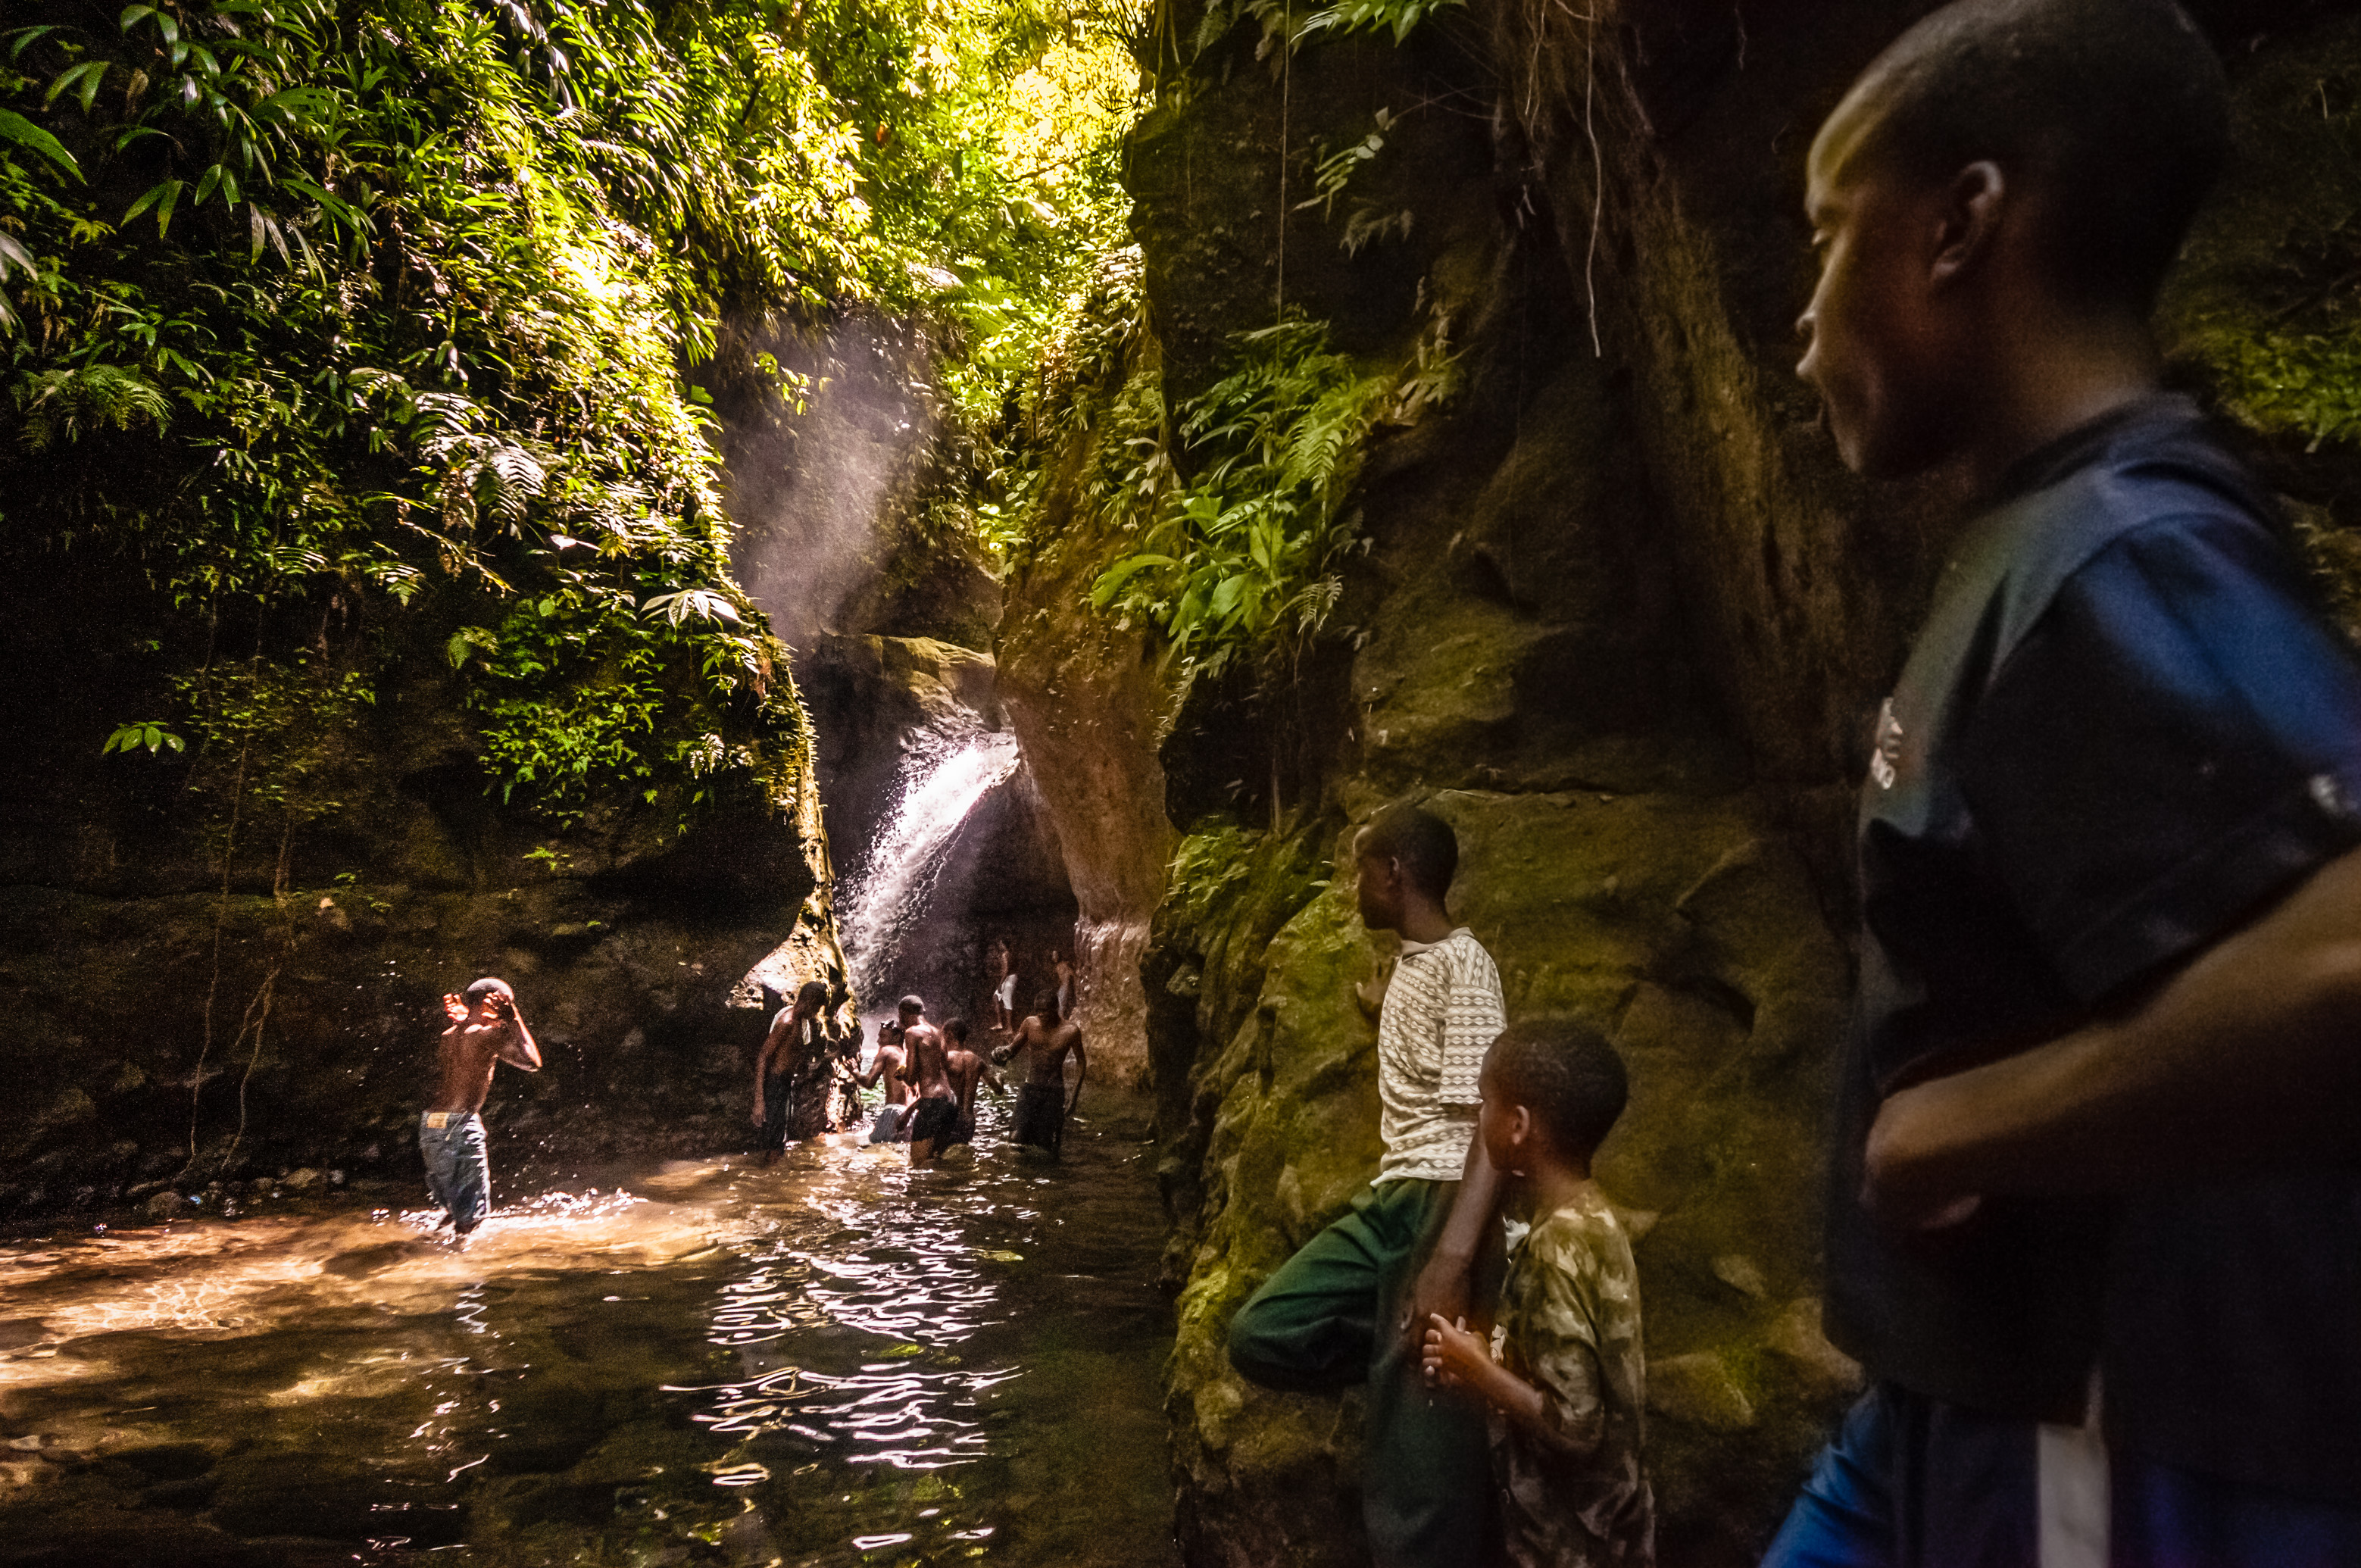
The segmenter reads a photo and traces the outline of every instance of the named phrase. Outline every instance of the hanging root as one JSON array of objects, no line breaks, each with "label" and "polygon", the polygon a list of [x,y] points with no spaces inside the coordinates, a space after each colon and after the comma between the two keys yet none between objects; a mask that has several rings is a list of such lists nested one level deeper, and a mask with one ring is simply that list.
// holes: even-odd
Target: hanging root
[{"label": "hanging root", "polygon": [[1544,130],[1556,105],[1572,104],[1575,84],[1565,66],[1576,43],[1571,29],[1579,28],[1584,68],[1580,88],[1582,129],[1591,155],[1593,200],[1582,275],[1595,357],[1604,357],[1604,349],[1596,280],[1596,261],[1604,223],[1604,153],[1597,125],[1598,35],[1608,14],[1606,0],[1596,0],[1589,9],[1578,9],[1567,0],[1523,0],[1503,10],[1498,47],[1501,59],[1521,59],[1524,71],[1510,101],[1519,103],[1525,138],[1538,163],[1553,142]]},{"label": "hanging root", "polygon": [[185,1175],[194,1165],[198,1152],[198,1132],[202,1091],[213,1040],[216,1000],[222,975],[222,956],[232,882],[236,839],[252,742],[250,736],[241,748],[231,795],[231,808],[223,848],[223,883],[217,904],[211,972],[203,1014],[200,1054],[191,1077],[191,1110],[188,1138],[188,1157],[181,1174]]},{"label": "hanging root", "polygon": [[1594,346],[1594,357],[1603,358],[1603,345],[1599,327],[1595,273],[1595,264],[1603,214],[1603,156],[1594,123],[1597,27],[1594,20],[1586,16],[1586,65],[1584,104],[1584,128],[1592,154],[1594,171],[1594,203],[1585,263],[1585,281],[1590,329]]}]

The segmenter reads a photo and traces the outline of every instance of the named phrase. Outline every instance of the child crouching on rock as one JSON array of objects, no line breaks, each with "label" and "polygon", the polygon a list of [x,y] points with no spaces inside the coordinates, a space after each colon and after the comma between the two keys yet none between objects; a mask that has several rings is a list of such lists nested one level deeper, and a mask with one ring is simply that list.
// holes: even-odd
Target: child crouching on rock
[{"label": "child crouching on rock", "polygon": [[1508,1177],[1533,1223],[1510,1258],[1491,1344],[1438,1315],[1430,1317],[1423,1362],[1429,1378],[1469,1389],[1486,1401],[1508,1560],[1518,1568],[1593,1568],[1654,1563],[1653,1499],[1643,1465],[1644,1369],[1636,1270],[1630,1245],[1615,1212],[1590,1178],[1590,1159],[1627,1103],[1627,1080],[1622,1061],[1598,1034],[1570,1020],[1548,1019],[1514,1024],[1496,1039],[1483,1062],[1477,1134],[1494,1168]]}]

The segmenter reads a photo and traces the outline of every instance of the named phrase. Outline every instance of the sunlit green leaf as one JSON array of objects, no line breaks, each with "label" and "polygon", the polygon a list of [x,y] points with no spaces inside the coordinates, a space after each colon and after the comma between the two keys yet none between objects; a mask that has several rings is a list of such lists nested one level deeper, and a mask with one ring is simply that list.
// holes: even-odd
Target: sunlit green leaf
[{"label": "sunlit green leaf", "polygon": [[79,181],[83,178],[79,164],[67,149],[48,132],[13,111],[0,109],[0,138],[27,148],[39,154]]}]

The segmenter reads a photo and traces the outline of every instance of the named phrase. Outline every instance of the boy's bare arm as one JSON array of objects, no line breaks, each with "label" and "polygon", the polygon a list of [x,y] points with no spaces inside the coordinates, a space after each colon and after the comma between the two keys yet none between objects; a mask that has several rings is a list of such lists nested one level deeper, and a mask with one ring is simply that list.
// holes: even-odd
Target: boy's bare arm
[{"label": "boy's bare arm", "polygon": [[1546,1399],[1542,1391],[1493,1360],[1484,1339],[1436,1314],[1426,1321],[1422,1361],[1428,1376],[1447,1385],[1466,1387],[1528,1430],[1540,1431],[1546,1423]]},{"label": "boy's bare arm", "polygon": [[1577,1457],[1596,1451],[1606,1431],[1604,1405],[1595,1398],[1585,1400],[1576,1421],[1553,1420],[1548,1393],[1492,1359],[1485,1339],[1436,1315],[1428,1319],[1422,1359],[1429,1376],[1447,1384],[1467,1387],[1535,1436]]},{"label": "boy's bare arm", "polygon": [[788,1031],[788,1023],[785,1019],[774,1023],[760,1050],[753,1069],[752,1122],[760,1126],[765,1118],[764,1086],[771,1061]]},{"label": "boy's bare arm", "polygon": [[1963,1215],[1981,1193],[2107,1191],[2269,1169],[2350,1165],[2361,1133],[2361,850],[2324,865],[2263,916],[2201,953],[2135,1007],[2018,1056],[1903,1090],[1887,1098],[1869,1135],[1864,1202],[1896,1227],[1909,1230]]},{"label": "boy's bare arm", "polygon": [[1405,1334],[1414,1342],[1421,1332],[1420,1325],[1432,1316],[1456,1322],[1469,1316],[1471,1278],[1488,1228],[1497,1212],[1502,1184],[1479,1136],[1471,1136],[1449,1216],[1433,1249],[1416,1279]]}]

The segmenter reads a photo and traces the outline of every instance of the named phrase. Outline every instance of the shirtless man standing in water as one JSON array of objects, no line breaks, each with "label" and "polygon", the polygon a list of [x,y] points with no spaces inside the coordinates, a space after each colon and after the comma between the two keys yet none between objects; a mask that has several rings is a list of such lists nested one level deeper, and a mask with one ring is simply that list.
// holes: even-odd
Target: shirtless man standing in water
[{"label": "shirtless man standing in water", "polygon": [[904,1042],[904,1025],[891,1019],[879,1026],[877,1046],[870,1070],[853,1080],[859,1089],[867,1089],[883,1080],[885,1102],[876,1114],[868,1142],[873,1144],[895,1142],[907,1131],[903,1126],[911,1095],[905,1075],[908,1059]]},{"label": "shirtless man standing in water", "polygon": [[[1027,1062],[1026,1080],[1018,1091],[1015,1134],[1016,1143],[1041,1148],[1055,1156],[1061,1150],[1064,1120],[1077,1103],[1087,1072],[1087,1058],[1081,1030],[1076,1024],[1061,1016],[1058,988],[1044,986],[1036,998],[1037,1014],[1025,1018],[1016,1041]],[[1063,1065],[1071,1053],[1078,1069],[1071,1100],[1066,1097]]]},{"label": "shirtless man standing in water", "polygon": [[909,1161],[913,1168],[931,1161],[939,1147],[948,1145],[961,1114],[958,1094],[950,1077],[946,1045],[938,1028],[923,1020],[923,1001],[915,995],[904,997],[899,1004],[904,1046],[908,1058],[903,1074],[916,1093],[907,1122],[911,1145]]},{"label": "shirtless man standing in water", "polygon": [[1013,1032],[1015,1025],[1015,1000],[1016,981],[1011,949],[1005,937],[995,937],[987,949],[987,958],[992,970],[993,982],[994,1028],[1002,1033]]},{"label": "shirtless man standing in water", "polygon": [[504,981],[486,977],[470,984],[464,994],[446,993],[443,1004],[450,1025],[438,1040],[434,1091],[429,1108],[422,1114],[418,1135],[430,1190],[457,1234],[465,1237],[480,1224],[489,1211],[489,1170],[485,1134],[480,1111],[500,1061],[526,1071],[539,1071],[543,1058],[518,1010],[512,990]]},{"label": "shirtless man standing in water", "polygon": [[959,1119],[947,1142],[973,1144],[976,1096],[980,1086],[991,1088],[997,1097],[1005,1097],[1003,1080],[988,1060],[969,1047],[970,1027],[963,1019],[953,1018],[941,1026],[948,1042],[946,1058],[948,1074],[953,1085],[959,1103]]}]

